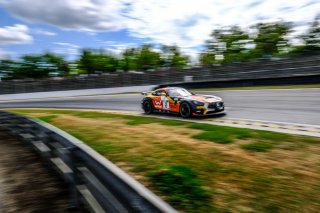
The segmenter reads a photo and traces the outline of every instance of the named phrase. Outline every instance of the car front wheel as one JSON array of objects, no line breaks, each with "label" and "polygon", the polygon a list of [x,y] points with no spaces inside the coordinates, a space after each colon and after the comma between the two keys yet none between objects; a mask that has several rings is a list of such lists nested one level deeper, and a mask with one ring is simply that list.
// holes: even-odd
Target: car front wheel
[{"label": "car front wheel", "polygon": [[191,117],[192,113],[191,106],[187,103],[185,102],[181,104],[180,109],[180,115],[184,118],[186,118]]}]

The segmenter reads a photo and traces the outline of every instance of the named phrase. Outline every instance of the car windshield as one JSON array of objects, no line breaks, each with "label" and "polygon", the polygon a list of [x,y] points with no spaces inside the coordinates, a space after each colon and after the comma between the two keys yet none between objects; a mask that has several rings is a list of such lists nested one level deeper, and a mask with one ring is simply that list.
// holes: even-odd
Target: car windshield
[{"label": "car windshield", "polygon": [[193,94],[191,93],[187,90],[186,89],[178,88],[180,89],[175,89],[169,90],[169,96],[174,97],[181,96],[183,97],[190,96]]}]

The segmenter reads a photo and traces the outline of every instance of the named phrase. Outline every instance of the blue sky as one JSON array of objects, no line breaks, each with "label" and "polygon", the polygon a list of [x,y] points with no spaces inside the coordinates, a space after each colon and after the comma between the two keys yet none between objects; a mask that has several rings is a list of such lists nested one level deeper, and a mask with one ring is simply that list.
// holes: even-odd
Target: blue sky
[{"label": "blue sky", "polygon": [[265,22],[283,20],[297,23],[292,34],[301,34],[307,29],[309,24],[320,11],[320,0],[314,0],[199,0],[79,0],[0,0],[0,58],[17,58],[23,54],[38,53],[49,51],[61,54],[70,59],[75,58],[81,48],[100,48],[120,53],[124,48],[138,46],[144,43],[178,45],[184,53],[193,56],[197,54],[213,30],[222,26],[238,25],[245,29],[258,22]]}]

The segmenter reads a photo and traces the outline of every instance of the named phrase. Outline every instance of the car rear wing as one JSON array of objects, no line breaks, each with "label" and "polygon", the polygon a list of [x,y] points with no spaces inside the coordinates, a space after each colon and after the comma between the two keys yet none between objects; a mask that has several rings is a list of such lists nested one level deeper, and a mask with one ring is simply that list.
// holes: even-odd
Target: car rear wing
[{"label": "car rear wing", "polygon": [[142,95],[146,96],[149,95],[147,94],[151,92],[142,92],[141,93]]}]

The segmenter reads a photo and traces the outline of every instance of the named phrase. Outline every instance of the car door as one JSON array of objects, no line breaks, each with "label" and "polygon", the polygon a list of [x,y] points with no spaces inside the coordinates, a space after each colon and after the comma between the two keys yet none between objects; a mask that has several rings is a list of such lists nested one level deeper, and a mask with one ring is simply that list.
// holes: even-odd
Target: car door
[{"label": "car door", "polygon": [[173,112],[179,112],[180,102],[178,99],[179,98],[175,95],[174,91],[170,90],[168,92],[168,96],[170,111]]},{"label": "car door", "polygon": [[153,96],[152,101],[155,109],[160,110],[164,109],[163,108],[163,106],[161,98],[161,94],[166,91],[162,90],[157,90],[152,94]]}]

